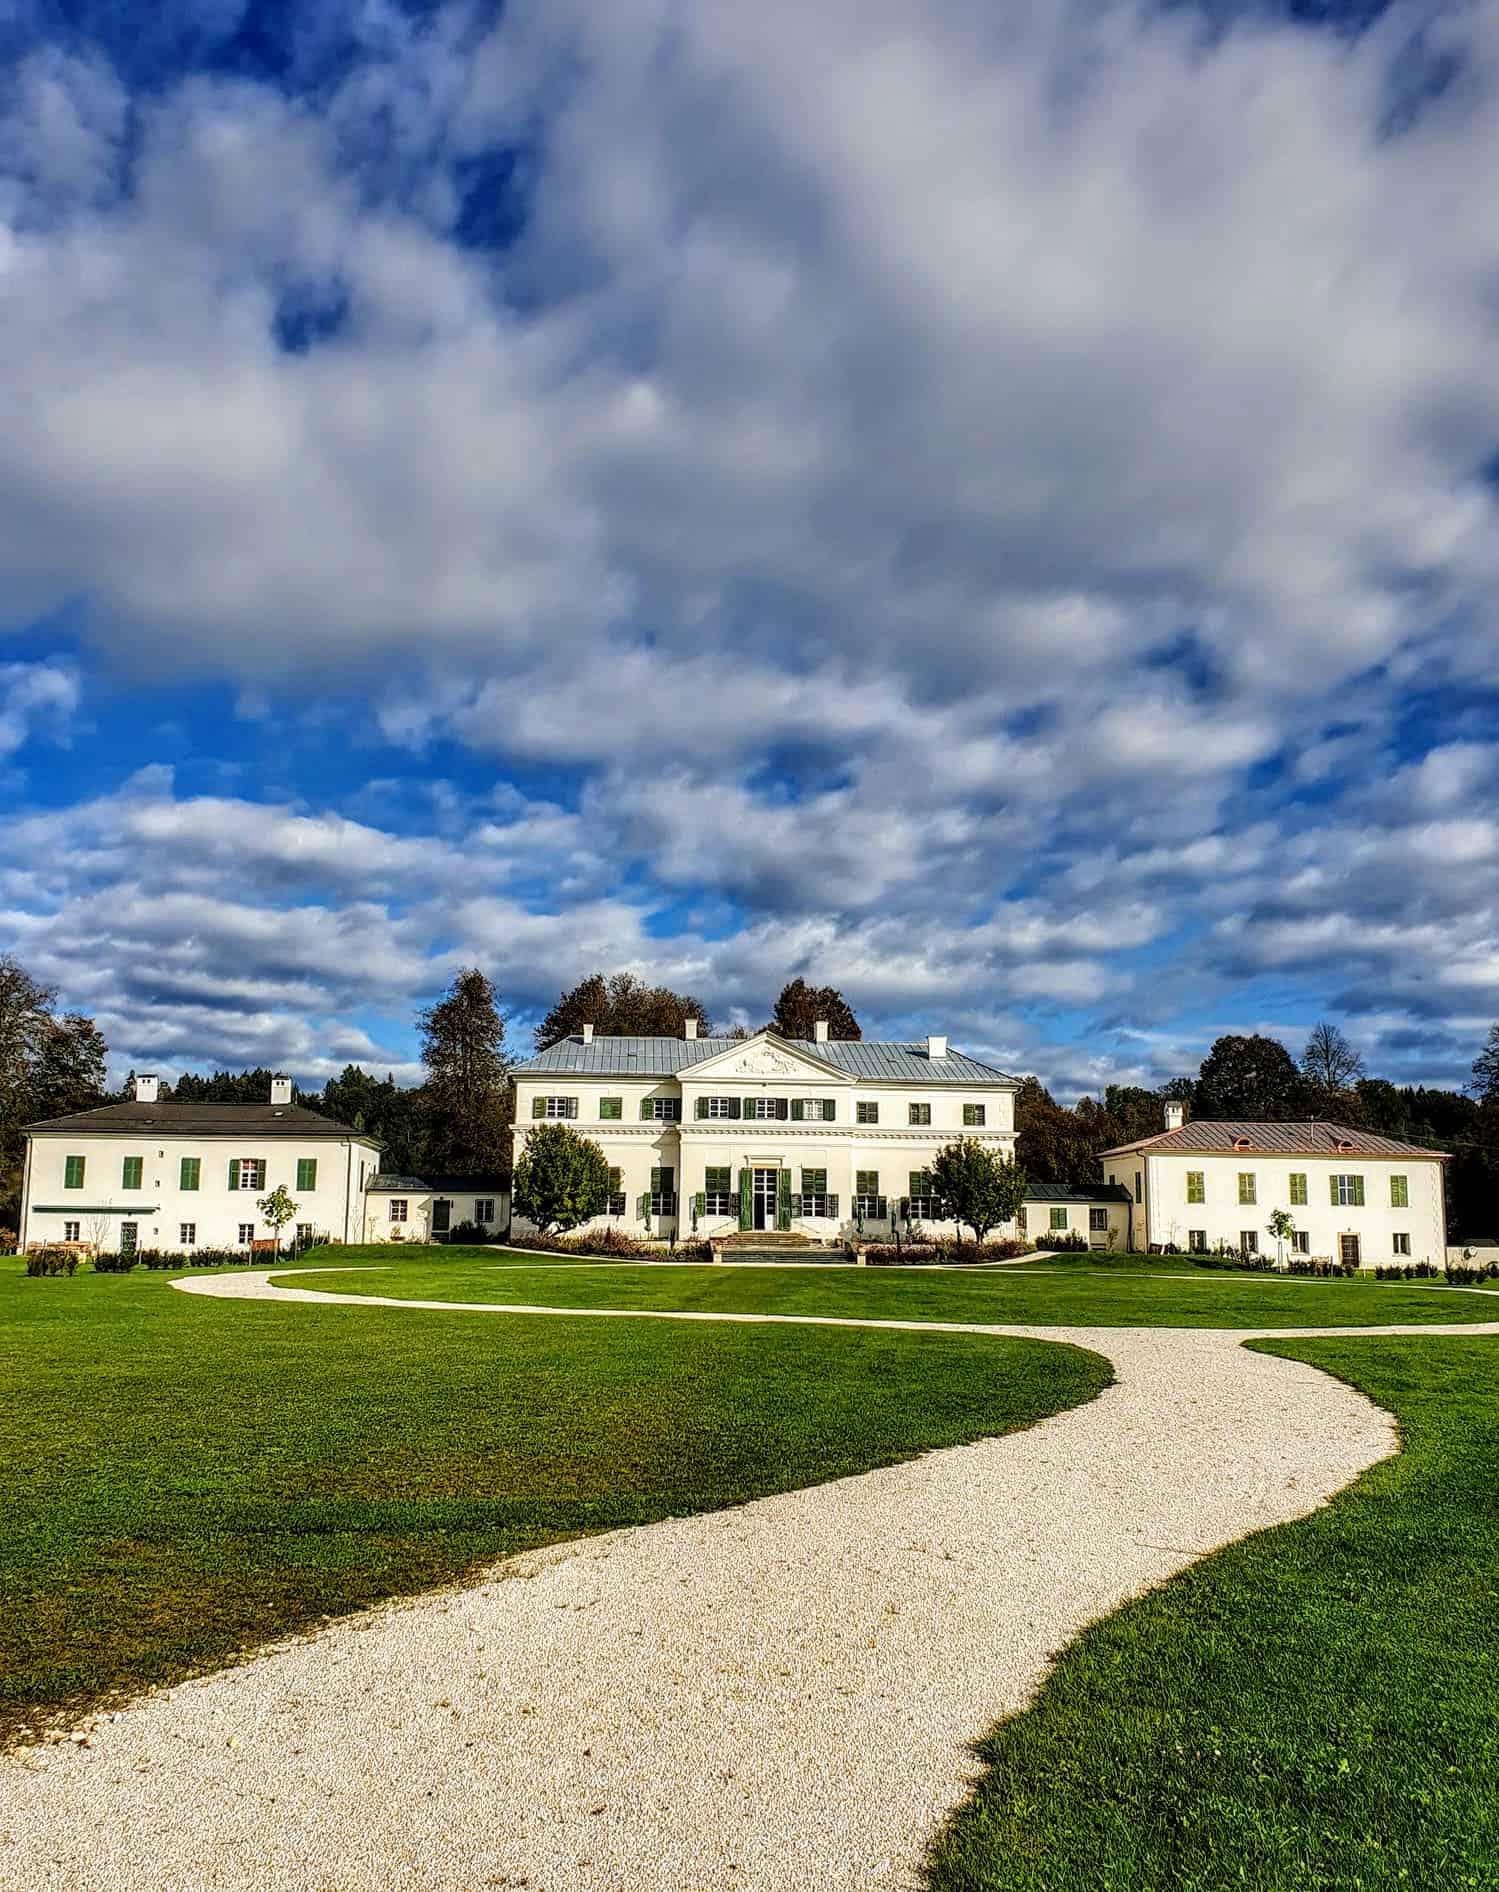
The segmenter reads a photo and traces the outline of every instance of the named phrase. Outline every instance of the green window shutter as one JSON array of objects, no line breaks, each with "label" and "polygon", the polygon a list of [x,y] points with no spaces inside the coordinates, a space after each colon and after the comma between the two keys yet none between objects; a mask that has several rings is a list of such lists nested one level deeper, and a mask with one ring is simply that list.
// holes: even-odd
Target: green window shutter
[{"label": "green window shutter", "polygon": [[541,1119],[545,1117],[546,1111],[546,1102],[544,1097],[539,1095],[533,1098],[531,1112],[533,1119]]},{"label": "green window shutter", "polygon": [[608,1174],[609,1178],[609,1189],[612,1196],[621,1192],[621,1168],[614,1166],[609,1168]]},{"label": "green window shutter", "polygon": [[1404,1174],[1392,1174],[1390,1178],[1390,1201],[1392,1207],[1405,1208],[1409,1206],[1408,1180]]},{"label": "green window shutter", "polygon": [[1307,1174],[1303,1173],[1291,1173],[1289,1177],[1289,1193],[1290,1201],[1293,1206],[1305,1206],[1308,1202]]},{"label": "green window shutter", "polygon": [[644,1193],[638,1200],[638,1213],[641,1220],[648,1220],[651,1212],[651,1197],[649,1193]]},{"label": "green window shutter", "polygon": [[198,1191],[200,1187],[201,1159],[193,1157],[183,1157],[180,1161],[179,1186],[182,1191]]},{"label": "green window shutter", "polygon": [[122,1162],[121,1187],[127,1189],[138,1189],[142,1186],[143,1172],[143,1158],[136,1156],[126,1156]]},{"label": "green window shutter", "polygon": [[705,1120],[708,1116],[708,1105],[709,1101],[706,1096],[700,1096],[696,1099],[695,1108],[695,1117],[699,1120]]},{"label": "green window shutter", "polygon": [[1334,1174],[1329,1177],[1330,1197],[1331,1206],[1336,1207],[1340,1206],[1340,1179],[1338,1175]]},{"label": "green window shutter", "polygon": [[231,1191],[237,1191],[240,1186],[240,1159],[231,1159],[228,1166],[228,1186]]},{"label": "green window shutter", "polygon": [[68,1155],[65,1159],[65,1187],[71,1189],[81,1189],[84,1185],[86,1166],[86,1158],[82,1155]]},{"label": "green window shutter", "polygon": [[648,1121],[653,1120],[653,1100],[649,1097],[644,1097],[641,1101],[640,1115],[641,1120]]},{"label": "green window shutter", "polygon": [[1188,1171],[1186,1175],[1186,1201],[1192,1204],[1200,1204],[1205,1202],[1205,1172]]},{"label": "green window shutter", "polygon": [[780,1097],[776,1101],[776,1119],[780,1121],[787,1120],[789,1116],[789,1100]]},{"label": "green window shutter", "polygon": [[824,1121],[836,1121],[836,1099],[829,1098],[822,1100],[822,1116]]},{"label": "green window shutter", "polygon": [[608,1097],[601,1099],[600,1116],[602,1120],[620,1120],[622,1116],[622,1098],[616,1097]]},{"label": "green window shutter", "polygon": [[753,1221],[752,1172],[747,1165],[741,1169],[739,1175],[739,1226],[742,1232],[751,1230]]},{"label": "green window shutter", "polygon": [[803,1121],[805,1117],[805,1101],[801,1097],[791,1100],[791,1118],[795,1121]]},{"label": "green window shutter", "polygon": [[654,1167],[651,1172],[651,1194],[655,1196],[664,1193],[665,1186],[662,1180],[665,1173],[661,1167]]},{"label": "green window shutter", "polygon": [[1054,1231],[1066,1231],[1069,1225],[1069,1212],[1065,1206],[1053,1206],[1050,1210],[1050,1228]]},{"label": "green window shutter", "polygon": [[1253,1172],[1240,1172],[1238,1176],[1238,1200],[1240,1205],[1251,1206],[1256,1203],[1256,1178]]},{"label": "green window shutter", "polygon": [[1365,1206],[1365,1191],[1363,1174],[1352,1177],[1353,1187],[1353,1204],[1360,1207]]},{"label": "green window shutter", "polygon": [[694,1198],[694,1211],[697,1216],[702,1218],[706,1213],[706,1192],[698,1192]]},{"label": "green window shutter", "polygon": [[791,1174],[789,1170],[783,1169],[779,1172],[776,1217],[776,1224],[778,1231],[789,1231],[792,1217],[791,1204]]},{"label": "green window shutter", "polygon": [[756,1101],[755,1097],[745,1097],[742,1101],[742,1114],[745,1119],[754,1119]]},{"label": "green window shutter", "polygon": [[856,1178],[856,1193],[862,1196],[877,1196],[879,1192],[878,1171],[857,1171]]},{"label": "green window shutter", "polygon": [[730,1119],[737,1120],[742,1118],[742,1099],[735,1097],[728,1100]]},{"label": "green window shutter", "polygon": [[316,1191],[317,1185],[318,1159],[300,1159],[298,1163],[298,1179],[297,1186],[299,1190]]}]

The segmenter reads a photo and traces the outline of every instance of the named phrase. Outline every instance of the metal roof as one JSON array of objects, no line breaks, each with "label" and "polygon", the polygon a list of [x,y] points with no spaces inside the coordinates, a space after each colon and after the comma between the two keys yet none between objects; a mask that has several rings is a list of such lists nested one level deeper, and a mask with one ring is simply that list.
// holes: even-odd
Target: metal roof
[{"label": "metal roof", "polygon": [[1123,1185],[1100,1182],[1092,1185],[1075,1185],[1047,1183],[1027,1184],[1025,1195],[1026,1201],[1087,1204],[1102,1202],[1118,1202],[1129,1203],[1132,1199],[1128,1191]]},{"label": "metal roof", "polygon": [[305,1139],[319,1137],[340,1138],[355,1137],[378,1148],[378,1138],[302,1106],[267,1102],[236,1104],[164,1101],[154,1102],[127,1101],[25,1125],[29,1133],[66,1132],[78,1134],[231,1136],[244,1135]]},{"label": "metal roof", "polygon": [[[586,1045],[577,1034],[556,1043],[514,1070],[514,1076],[550,1075],[672,1077],[720,1054],[753,1043],[754,1039],[599,1036]],[[931,1060],[925,1042],[829,1041],[782,1040],[772,1034],[769,1040],[831,1066],[850,1077],[867,1081],[962,1085],[1014,1086],[1016,1081],[1007,1074],[951,1049],[943,1059]]]},{"label": "metal roof", "polygon": [[506,1193],[509,1183],[498,1173],[434,1174],[424,1177],[381,1172],[367,1183],[367,1192],[402,1194],[433,1193],[451,1195],[498,1195]]},{"label": "metal roof", "polygon": [[1407,1156],[1441,1160],[1448,1154],[1328,1120],[1276,1122],[1213,1120],[1194,1120],[1177,1129],[1102,1152],[1104,1158],[1145,1151],[1152,1155],[1261,1153],[1331,1157],[1339,1155]]}]

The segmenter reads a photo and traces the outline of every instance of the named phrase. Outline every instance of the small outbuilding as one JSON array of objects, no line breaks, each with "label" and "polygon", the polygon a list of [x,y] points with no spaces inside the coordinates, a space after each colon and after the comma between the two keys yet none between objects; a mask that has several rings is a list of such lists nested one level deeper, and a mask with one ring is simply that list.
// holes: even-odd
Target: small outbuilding
[{"label": "small outbuilding", "polygon": [[374,1176],[366,1188],[364,1240],[372,1242],[425,1242],[441,1239],[464,1227],[473,1227],[486,1236],[509,1233],[510,1200],[507,1182],[497,1173],[403,1175],[383,1172]]},{"label": "small outbuilding", "polygon": [[1019,1232],[1033,1242],[1044,1242],[1047,1236],[1078,1234],[1093,1248],[1120,1252],[1128,1249],[1133,1205],[1129,1192],[1121,1185],[1097,1182],[1079,1185],[1059,1184],[1029,1184],[1018,1218]]}]

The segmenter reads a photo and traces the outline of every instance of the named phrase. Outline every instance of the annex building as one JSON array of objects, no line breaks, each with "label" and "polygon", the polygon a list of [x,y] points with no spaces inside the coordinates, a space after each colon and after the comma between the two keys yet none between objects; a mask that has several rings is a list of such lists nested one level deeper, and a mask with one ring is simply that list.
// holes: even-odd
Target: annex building
[{"label": "annex building", "polygon": [[874,1236],[909,1218],[933,1234],[957,1232],[932,1194],[928,1169],[938,1150],[959,1136],[975,1137],[1005,1156],[1013,1155],[1015,1079],[950,1047],[944,1035],[913,1043],[830,1040],[822,1023],[811,1040],[790,1040],[765,1030],[748,1039],[699,1038],[691,1020],[684,1038],[595,1036],[591,1027],[558,1042],[516,1069],[515,1155],[534,1123],[564,1120],[603,1148],[614,1184],[609,1210],[591,1226],[612,1222],[641,1237],[714,1236],[734,1231],[783,1231],[823,1242],[862,1229]]},{"label": "annex building", "polygon": [[291,1078],[276,1076],[264,1104],[220,1104],[159,1100],[156,1077],[137,1077],[134,1099],[28,1125],[19,1240],[22,1251],[34,1244],[70,1243],[110,1252],[248,1247],[274,1233],[258,1216],[257,1202],[283,1183],[298,1208],[282,1239],[362,1240],[366,1186],[379,1168],[379,1145],[363,1132],[291,1102]]},{"label": "annex building", "polygon": [[1448,1155],[1337,1122],[1187,1121],[1180,1103],[1167,1103],[1164,1133],[1102,1152],[1105,1181],[1122,1185],[1128,1200],[1128,1247],[1141,1252],[1172,1245],[1190,1252],[1209,1252],[1221,1246],[1274,1255],[1277,1246],[1266,1225],[1275,1209],[1286,1209],[1295,1227],[1286,1243],[1287,1255],[1311,1256],[1365,1268],[1424,1260],[1441,1266],[1446,1258],[1444,1170]]}]

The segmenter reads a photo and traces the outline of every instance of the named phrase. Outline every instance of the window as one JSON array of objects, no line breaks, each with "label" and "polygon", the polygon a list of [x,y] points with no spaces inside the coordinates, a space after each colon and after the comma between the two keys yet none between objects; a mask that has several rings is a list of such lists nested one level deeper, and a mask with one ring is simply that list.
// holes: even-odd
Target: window
[{"label": "window", "polygon": [[1094,1233],[1107,1233],[1108,1225],[1108,1214],[1107,1209],[1101,1206],[1091,1206],[1089,1211],[1090,1225],[1090,1231]]},{"label": "window", "polygon": [[1137,1205],[1142,1202],[1142,1172],[1136,1171],[1133,1177],[1133,1187],[1134,1199]]},{"label": "window", "polygon": [[184,1157],[180,1159],[179,1178],[179,1187],[182,1191],[195,1192],[200,1189],[201,1167],[201,1159],[194,1157]]},{"label": "window", "polygon": [[874,1219],[884,1219],[887,1213],[887,1204],[879,1192],[879,1174],[877,1170],[856,1170],[855,1187],[855,1211],[857,1215]]},{"label": "window", "polygon": [[674,1214],[676,1205],[673,1190],[674,1172],[671,1167],[653,1168],[651,1173],[650,1212],[655,1215]]},{"label": "window", "polygon": [[784,1098],[762,1097],[744,1099],[744,1116],[749,1119],[762,1120],[787,1120],[789,1113],[789,1101]]},{"label": "window", "polygon": [[680,1120],[680,1099],[668,1096],[642,1098],[641,1111],[641,1120],[674,1122]]},{"label": "window", "polygon": [[63,1226],[63,1235],[62,1239],[66,1242],[79,1242],[81,1238],[81,1222],[77,1220],[65,1220]]},{"label": "window", "polygon": [[317,1186],[317,1174],[318,1164],[317,1159],[299,1158],[296,1167],[296,1187],[298,1191],[315,1191]]},{"label": "window", "polygon": [[910,1125],[931,1125],[931,1104],[914,1102],[908,1106],[908,1121]]},{"label": "window", "polygon": [[697,1099],[696,1113],[698,1117],[716,1120],[740,1119],[743,1101],[737,1097],[711,1096]]},{"label": "window", "polygon": [[836,1114],[836,1103],[834,1099],[810,1098],[791,1100],[791,1118],[797,1121],[834,1121]]},{"label": "window", "polygon": [[1207,1230],[1191,1229],[1188,1233],[1188,1251],[1192,1253],[1207,1253]]},{"label": "window", "polygon": [[474,1220],[477,1225],[489,1224],[495,1222],[495,1198],[475,1198]]},{"label": "window", "polygon": [[266,1163],[264,1159],[240,1159],[231,1159],[229,1166],[229,1187],[231,1191],[237,1190],[246,1191],[264,1189],[265,1183]]},{"label": "window", "polygon": [[1309,1232],[1304,1230],[1293,1230],[1289,1238],[1292,1253],[1309,1254],[1310,1250],[1310,1239]]},{"label": "window", "polygon": [[986,1122],[986,1105],[979,1103],[964,1103],[962,1111],[964,1127],[983,1127]]},{"label": "window", "polygon": [[1307,1177],[1305,1173],[1294,1172],[1289,1175],[1289,1201],[1292,1206],[1305,1206],[1308,1202],[1308,1188]]},{"label": "window", "polygon": [[607,1213],[611,1215],[623,1215],[626,1208],[626,1196],[622,1186],[622,1174],[619,1166],[611,1166],[609,1170],[609,1196]]},{"label": "window", "polygon": [[824,1217],[836,1212],[831,1203],[827,1190],[827,1173],[825,1169],[802,1169],[801,1174],[801,1214],[806,1217]]},{"label": "window", "polygon": [[71,1189],[81,1189],[84,1185],[86,1158],[82,1155],[68,1155],[65,1159],[64,1187]]},{"label": "window", "polygon": [[[912,1219],[943,1219],[943,1205],[932,1192],[930,1173],[924,1169],[909,1174],[909,1213]],[[929,1105],[920,1107],[929,1109]]]},{"label": "window", "polygon": [[139,1156],[125,1156],[122,1161],[121,1187],[125,1189],[138,1189],[142,1187],[143,1179],[143,1158]]},{"label": "window", "polygon": [[1247,1254],[1258,1254],[1258,1232],[1254,1229],[1240,1230],[1239,1243],[1240,1250]]},{"label": "window", "polygon": [[400,1198],[392,1198],[388,1205],[388,1219],[393,1224],[406,1222],[408,1218],[408,1199]]},{"label": "window", "polygon": [[1360,1174],[1333,1174],[1330,1179],[1330,1193],[1332,1206],[1339,1207],[1357,1206],[1361,1208],[1365,1204],[1364,1177]]},{"label": "window", "polygon": [[1409,1208],[1408,1177],[1403,1174],[1392,1174],[1389,1179],[1390,1189],[1390,1206],[1394,1208]]},{"label": "window", "polygon": [[251,1245],[254,1239],[254,1223],[239,1223],[238,1228],[238,1241],[240,1245]]},{"label": "window", "polygon": [[1050,1211],[1050,1228],[1054,1231],[1066,1231],[1069,1226],[1069,1212],[1066,1206],[1051,1206]]},{"label": "window", "polygon": [[313,1224],[299,1221],[296,1225],[296,1242],[299,1247],[304,1248],[311,1246],[313,1241],[314,1233]]},{"label": "window", "polygon": [[1205,1204],[1205,1171],[1187,1171],[1186,1176],[1186,1199],[1189,1204]]},{"label": "window", "polygon": [[179,1245],[183,1248],[190,1248],[196,1244],[196,1222],[182,1222],[179,1226]]},{"label": "window", "polygon": [[877,1101],[859,1101],[856,1105],[856,1121],[861,1124],[877,1124],[879,1120],[879,1106]]},{"label": "window", "polygon": [[1240,1205],[1254,1205],[1257,1201],[1257,1181],[1255,1172],[1239,1172],[1238,1177],[1238,1201]]},{"label": "window", "polygon": [[599,1104],[599,1119],[606,1121],[621,1120],[623,1112],[622,1107],[623,1101],[622,1097],[617,1096],[601,1097]]},{"label": "window", "polygon": [[1397,1232],[1392,1235],[1392,1251],[1394,1255],[1408,1257],[1411,1253],[1411,1240],[1408,1232]]},{"label": "window", "polygon": [[533,1099],[532,1117],[551,1120],[574,1119],[578,1114],[578,1098],[574,1095],[537,1097]]},{"label": "window", "polygon": [[712,1215],[729,1215],[737,1213],[737,1200],[733,1194],[731,1186],[731,1169],[727,1166],[706,1167],[704,1179],[705,1201],[705,1213]]}]

